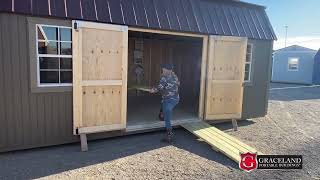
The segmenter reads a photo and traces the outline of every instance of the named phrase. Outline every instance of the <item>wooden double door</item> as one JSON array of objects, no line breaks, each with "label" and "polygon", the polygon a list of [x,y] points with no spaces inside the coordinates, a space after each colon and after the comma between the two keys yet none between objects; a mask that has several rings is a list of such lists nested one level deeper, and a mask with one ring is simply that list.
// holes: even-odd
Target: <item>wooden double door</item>
[{"label": "wooden double door", "polygon": [[[78,21],[73,21],[73,112],[73,122],[74,134],[83,134],[126,129],[127,114],[127,77],[128,55],[128,26],[123,26],[97,23]],[[200,91],[203,98],[202,104],[203,110],[200,116],[207,120],[241,118],[243,97],[243,86],[244,68],[247,43],[247,38],[214,36],[209,36],[209,38],[203,38],[204,41],[208,40],[208,45],[204,46],[207,53],[203,53],[205,64],[201,69],[204,79],[201,86],[204,90]]]}]

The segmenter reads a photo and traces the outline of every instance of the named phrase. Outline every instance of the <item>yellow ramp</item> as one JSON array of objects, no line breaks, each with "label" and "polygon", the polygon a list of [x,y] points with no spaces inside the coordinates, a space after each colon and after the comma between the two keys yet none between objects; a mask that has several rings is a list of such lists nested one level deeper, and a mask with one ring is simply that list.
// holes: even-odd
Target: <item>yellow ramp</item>
[{"label": "yellow ramp", "polygon": [[202,121],[198,122],[194,122],[182,124],[182,128],[183,127],[192,133],[212,146],[214,150],[220,152],[224,154],[233,160],[238,163],[240,160],[240,153],[245,153],[249,152],[254,153],[258,153],[258,151],[235,138],[212,126]]}]

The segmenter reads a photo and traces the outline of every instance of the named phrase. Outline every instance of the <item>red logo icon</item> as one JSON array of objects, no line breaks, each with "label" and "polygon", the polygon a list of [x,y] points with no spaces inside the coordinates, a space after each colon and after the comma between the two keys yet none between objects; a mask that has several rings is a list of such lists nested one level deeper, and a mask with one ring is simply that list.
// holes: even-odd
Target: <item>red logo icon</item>
[{"label": "red logo icon", "polygon": [[249,153],[240,154],[241,159],[239,163],[239,168],[248,172],[249,172],[257,168],[257,154],[255,154],[248,152]]}]

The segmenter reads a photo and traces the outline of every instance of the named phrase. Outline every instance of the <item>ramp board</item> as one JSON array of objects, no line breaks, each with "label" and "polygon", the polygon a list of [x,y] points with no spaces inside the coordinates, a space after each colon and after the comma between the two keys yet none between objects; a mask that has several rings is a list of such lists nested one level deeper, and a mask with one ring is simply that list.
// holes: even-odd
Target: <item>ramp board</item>
[{"label": "ramp board", "polygon": [[213,147],[214,150],[222,153],[236,162],[239,163],[240,159],[240,153],[246,153],[248,152],[261,154],[255,149],[249,146],[233,137],[214,127],[202,121],[200,122],[195,122],[187,123],[180,125]]}]

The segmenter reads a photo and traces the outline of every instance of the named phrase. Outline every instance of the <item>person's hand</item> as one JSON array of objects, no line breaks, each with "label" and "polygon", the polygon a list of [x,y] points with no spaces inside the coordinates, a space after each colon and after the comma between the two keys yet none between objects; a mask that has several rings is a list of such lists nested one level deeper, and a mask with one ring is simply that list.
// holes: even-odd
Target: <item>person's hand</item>
[{"label": "person's hand", "polygon": [[150,93],[156,93],[158,91],[154,88],[153,87],[150,91]]}]

